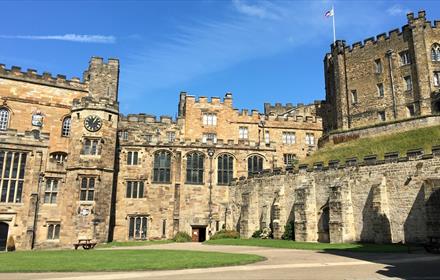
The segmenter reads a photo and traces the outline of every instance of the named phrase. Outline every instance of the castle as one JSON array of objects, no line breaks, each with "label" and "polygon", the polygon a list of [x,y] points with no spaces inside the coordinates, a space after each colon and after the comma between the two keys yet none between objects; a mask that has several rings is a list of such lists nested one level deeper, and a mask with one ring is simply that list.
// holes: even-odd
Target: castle
[{"label": "castle", "polygon": [[9,239],[13,239],[17,249],[70,247],[80,239],[92,239],[98,242],[155,239],[171,239],[179,230],[189,233],[195,241],[203,241],[221,229],[234,229],[247,238],[256,230],[271,226],[275,238],[280,238],[287,223],[294,223],[296,240],[332,242],[363,241],[386,242],[416,242],[440,230],[438,200],[440,157],[439,148],[433,147],[433,155],[410,154],[405,158],[393,156],[382,162],[373,159],[363,162],[334,163],[328,167],[320,165],[295,167],[298,161],[311,154],[322,144],[420,126],[439,125],[440,34],[436,24],[426,21],[424,12],[419,12],[418,17],[408,13],[408,23],[401,31],[393,31],[348,48],[343,41],[337,41],[325,57],[326,99],[309,105],[264,104],[264,112],[234,109],[231,92],[222,98],[193,97],[185,92],[180,93],[177,118],[141,114],[119,115],[118,99],[119,61],[115,59],[92,58],[82,80],[28,70],[24,72],[14,65],[10,70],[0,64],[0,190],[0,250],[4,250]]}]

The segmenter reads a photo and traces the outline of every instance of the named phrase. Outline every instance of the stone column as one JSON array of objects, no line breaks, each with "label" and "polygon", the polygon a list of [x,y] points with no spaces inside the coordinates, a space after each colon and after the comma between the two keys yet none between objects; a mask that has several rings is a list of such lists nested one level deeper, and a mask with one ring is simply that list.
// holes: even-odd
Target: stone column
[{"label": "stone column", "polygon": [[308,241],[313,242],[317,241],[317,227],[316,204],[315,189],[314,182],[308,181],[307,180],[302,183],[302,185],[295,190],[294,214],[295,218],[295,241]]}]

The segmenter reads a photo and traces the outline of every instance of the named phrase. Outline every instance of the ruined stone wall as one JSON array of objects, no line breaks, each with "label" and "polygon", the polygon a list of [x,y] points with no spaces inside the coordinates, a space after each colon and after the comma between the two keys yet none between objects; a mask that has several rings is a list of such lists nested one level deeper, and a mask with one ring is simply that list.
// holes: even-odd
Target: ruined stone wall
[{"label": "ruined stone wall", "polygon": [[[438,85],[434,80],[434,73],[440,70],[438,62],[431,59],[431,48],[440,42],[439,22],[435,21],[433,25],[425,18],[425,12],[421,10],[415,18],[413,13],[408,14],[408,24],[399,29],[392,30],[387,34],[383,33],[360,42],[354,43],[351,47],[346,45],[344,41],[337,41],[332,47],[331,53],[327,54],[324,60],[326,83],[326,105],[328,110],[323,117],[332,122],[327,124],[326,131],[335,130],[343,130],[367,126],[376,123],[407,119],[419,116],[427,116],[438,113]],[[402,52],[408,52],[410,63],[404,65],[401,61]],[[404,77],[410,77],[412,82],[412,88],[408,89]],[[375,61],[380,61],[380,72],[376,68]],[[385,112],[385,120],[381,120],[380,113]],[[383,97],[379,92],[380,84],[383,88]],[[415,108],[413,112],[408,108]]]},{"label": "ruined stone wall", "polygon": [[413,243],[425,242],[428,235],[439,235],[439,203],[438,198],[439,188],[440,154],[438,148],[433,148],[433,155],[402,157],[388,162],[382,161],[365,162],[354,166],[336,166],[313,169],[305,169],[285,174],[260,176],[234,182],[230,187],[234,226],[238,228],[243,237],[250,237],[254,231],[259,229],[271,222],[274,229],[274,220],[267,217],[267,209],[273,207],[274,202],[278,202],[280,227],[280,233],[275,226],[274,236],[281,236],[288,221],[293,221],[295,225],[295,239],[299,241],[344,242],[358,241],[382,243],[398,242]]}]

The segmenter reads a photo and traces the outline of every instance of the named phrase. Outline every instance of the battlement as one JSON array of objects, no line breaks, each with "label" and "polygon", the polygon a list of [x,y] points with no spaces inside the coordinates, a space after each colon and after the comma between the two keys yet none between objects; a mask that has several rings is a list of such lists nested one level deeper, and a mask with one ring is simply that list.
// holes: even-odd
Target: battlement
[{"label": "battlement", "polygon": [[73,111],[84,108],[88,108],[93,109],[102,110],[102,109],[110,111],[114,113],[118,113],[119,103],[110,98],[101,97],[98,99],[94,98],[90,96],[85,96],[80,99],[74,99],[73,102],[72,111]]},{"label": "battlement", "polygon": [[432,26],[431,22],[426,20],[426,14],[423,10],[418,12],[417,16],[416,18],[412,12],[407,14],[408,24],[404,25],[401,29],[397,28],[391,30],[386,33],[382,33],[372,37],[367,38],[362,41],[355,42],[351,45],[347,45],[345,40],[338,40],[333,44],[331,46],[332,51],[335,49],[342,49],[350,53],[355,52],[362,49],[390,40],[403,39],[403,35],[410,30],[410,27],[420,24],[424,25],[425,27],[436,28],[440,27],[440,21],[435,20]]},{"label": "battlement", "polygon": [[[296,168],[289,167],[284,170],[280,170],[280,168],[276,168],[273,170],[263,170],[263,172],[252,174],[247,178],[245,177],[239,179],[240,181],[282,174],[308,172],[319,172],[331,170],[342,170],[347,168],[351,169],[364,166],[369,166],[389,164],[396,164],[413,161],[420,161],[429,160],[435,158],[440,158],[440,146],[432,146],[432,154],[424,154],[423,149],[416,149],[408,150],[405,155],[399,157],[399,152],[393,152],[385,153],[385,156],[383,160],[378,160],[378,155],[369,155],[364,157],[360,163],[357,158],[347,158],[342,165],[339,160],[329,160],[327,165],[322,162],[315,162],[311,165],[307,164],[301,164]],[[233,181],[237,181],[236,177]]]},{"label": "battlement", "polygon": [[52,76],[52,74],[48,72],[43,72],[42,74],[38,74],[36,70],[32,69],[27,69],[26,71],[22,71],[21,67],[13,66],[8,70],[4,64],[0,64],[0,78],[9,79],[20,81],[40,84],[44,85],[64,88],[79,91],[88,91],[88,81],[81,81],[79,77],[74,77],[70,79],[66,79],[66,75],[60,75]]},{"label": "battlement", "polygon": [[141,113],[137,114],[129,114],[125,116],[121,114],[120,115],[120,121],[124,122],[143,123],[150,124],[154,123],[171,124],[177,124],[178,119],[174,119],[170,116],[163,115],[158,117],[157,116]]},{"label": "battlement", "polygon": [[187,104],[191,104],[212,105],[218,105],[223,104],[229,106],[227,107],[232,107],[232,93],[228,92],[224,96],[223,100],[219,97],[213,97],[209,98],[205,96],[201,96],[197,97],[193,95],[189,95],[188,96],[186,92],[181,92],[181,97],[183,96],[184,99]]},{"label": "battlement", "polygon": [[320,100],[315,100],[314,103],[310,104],[306,104],[300,103],[297,104],[287,103],[284,105],[280,103],[276,103],[273,105],[269,103],[264,103],[264,114],[267,115],[273,114],[280,115],[292,112],[294,112],[297,110],[303,110],[302,114],[303,113],[309,110],[311,114],[314,115],[316,114],[316,108],[322,106],[320,105],[324,102]]}]

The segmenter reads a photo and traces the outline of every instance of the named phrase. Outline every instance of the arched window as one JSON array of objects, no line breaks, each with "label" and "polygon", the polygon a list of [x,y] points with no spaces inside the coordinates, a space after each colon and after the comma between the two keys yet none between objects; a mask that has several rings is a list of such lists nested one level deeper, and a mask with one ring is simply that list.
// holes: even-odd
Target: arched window
[{"label": "arched window", "polygon": [[6,130],[8,128],[9,122],[9,115],[10,113],[8,109],[4,108],[0,108],[0,130]]},{"label": "arched window", "polygon": [[438,44],[434,44],[431,49],[431,55],[432,61],[440,61],[440,45]]},{"label": "arched window", "polygon": [[61,164],[65,162],[67,159],[67,153],[63,152],[54,152],[50,154],[50,158],[54,161]]},{"label": "arched window", "polygon": [[70,116],[63,118],[62,127],[62,135],[63,137],[67,137],[70,136],[71,122],[71,118]]},{"label": "arched window", "polygon": [[200,153],[194,152],[186,156],[188,157],[187,158],[186,177],[186,183],[195,184],[201,184],[203,183],[204,167],[204,155]]},{"label": "arched window", "polygon": [[262,157],[258,155],[253,155],[248,158],[248,175],[252,175],[250,174],[261,172],[263,169],[263,157]]},{"label": "arched window", "polygon": [[170,153],[166,151],[159,151],[155,153],[154,158],[153,178],[153,182],[158,182],[169,183],[171,180],[171,153]]},{"label": "arched window", "polygon": [[225,154],[218,156],[218,184],[221,185],[228,185],[231,181],[233,177],[233,162],[234,158],[231,155]]}]

